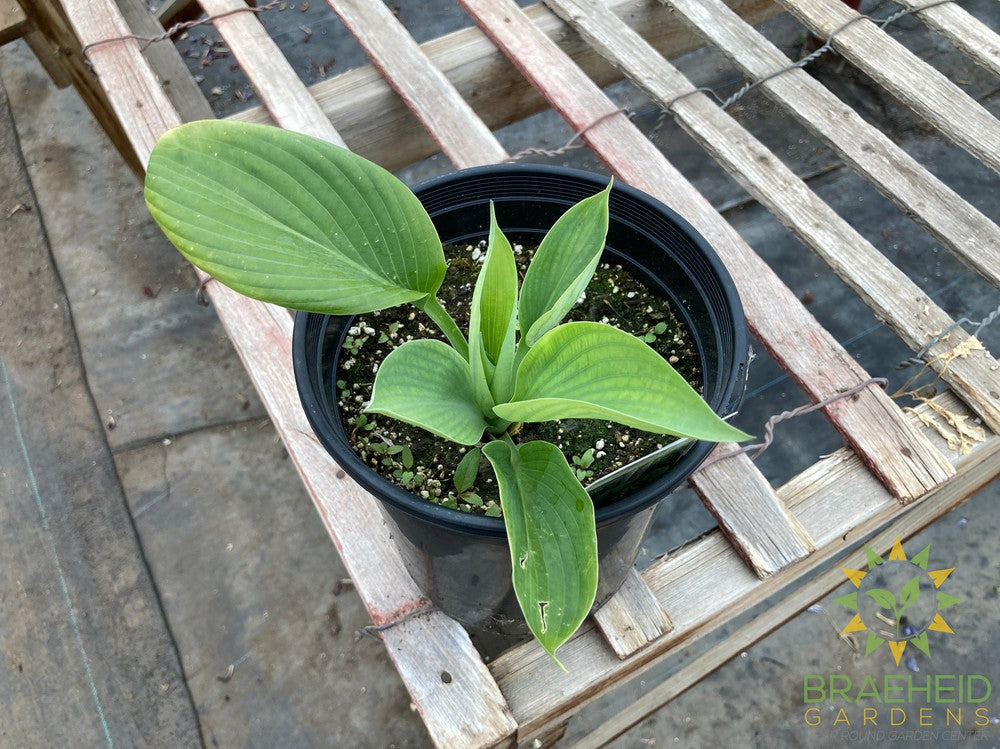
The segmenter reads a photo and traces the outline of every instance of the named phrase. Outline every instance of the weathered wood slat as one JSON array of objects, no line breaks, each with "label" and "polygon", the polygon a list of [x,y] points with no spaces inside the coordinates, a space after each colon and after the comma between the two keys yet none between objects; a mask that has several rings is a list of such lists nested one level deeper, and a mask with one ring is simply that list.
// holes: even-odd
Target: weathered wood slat
[{"label": "weathered wood slat", "polygon": [[[614,716],[607,719],[583,740],[574,745],[572,749],[589,749],[604,746],[714,671],[801,612],[803,608],[837,588],[845,580],[841,568],[857,569],[864,564],[865,556],[860,550],[840,559],[834,563],[825,562],[826,571],[795,588],[784,598],[767,609],[766,615],[755,617],[708,651],[689,663]],[[884,553],[888,551],[897,537],[905,540],[966,501],[974,492],[995,476],[996,466],[984,459],[964,468],[955,478],[936,490],[885,530],[866,542],[875,550]],[[839,557],[838,551],[831,559]]]},{"label": "weathered wood slat", "polygon": [[[315,84],[308,89],[353,151],[393,171],[437,152],[438,148],[400,98],[373,66],[368,65]],[[419,46],[426,56],[448,79],[491,129],[496,129],[546,109],[547,103],[477,27],[459,30]],[[663,54],[673,57],[696,49],[701,42],[667,9],[645,0],[610,0],[611,6],[653,42]],[[524,9],[543,31],[560,44],[589,75],[603,87],[623,77],[575,35],[561,20],[539,3]],[[782,12],[771,0],[726,0],[727,4],[752,23],[760,23]],[[234,115],[232,119],[264,123],[272,122],[265,108],[259,106]]]},{"label": "weathered wood slat", "polygon": [[[435,745],[444,749],[462,748],[481,749],[512,745],[514,724],[510,711],[489,672],[484,668],[479,654],[460,625],[438,610],[405,621],[381,634],[387,649],[403,680],[409,687],[414,706],[431,732]],[[469,711],[470,698],[488,700],[490,724],[482,726],[483,711]]]},{"label": "weathered wood slat", "polygon": [[[213,304],[255,384],[338,549],[375,624],[390,624],[428,604],[407,572],[376,501],[353,482],[336,465],[313,436],[297,399],[291,363],[291,317],[286,310],[244,298],[219,283],[207,285]],[[424,701],[419,705],[433,741],[443,747],[452,741],[456,713],[466,718],[464,739],[472,746],[489,746],[503,741],[516,729],[503,698],[461,626],[445,616],[432,615],[433,624],[420,639],[403,636],[418,618],[408,619],[386,630],[384,641],[414,699]],[[134,151],[146,160],[158,136],[181,120],[166,99],[134,41],[95,46],[91,58],[99,78],[111,87],[110,100],[125,123],[138,123],[127,129]],[[65,4],[82,44],[124,34],[124,21],[110,0],[66,0]],[[452,690],[449,701],[426,703],[426,685],[441,679],[442,670],[458,675],[469,688]],[[157,112],[156,118],[139,118],[137,114]]]},{"label": "weathered wood slat", "polygon": [[929,64],[921,60],[869,20],[862,19],[843,27],[860,15],[839,0],[778,0],[782,5],[819,36],[826,38],[840,29],[833,40],[834,49],[949,138],[994,170],[1000,172],[1000,124],[985,109]]},{"label": "weathered wood slat", "polygon": [[[692,476],[691,484],[736,551],[762,580],[788,565],[805,557],[815,549],[812,539],[794,516],[784,507],[769,483],[747,456],[743,454],[718,461],[704,467]],[[726,455],[737,450],[734,445],[720,445],[713,453],[713,457]]]},{"label": "weathered wood slat", "polygon": [[633,654],[672,629],[670,619],[637,571],[633,568],[620,589],[592,616],[598,629],[619,658],[623,659]]},{"label": "weathered wood slat", "polygon": [[[162,85],[167,96],[184,122],[214,118],[211,107],[189,72],[174,43],[168,39],[147,46],[143,54]],[[149,10],[147,4],[141,0],[116,0],[125,22],[135,34],[148,37],[157,37],[163,34],[164,28]],[[186,0],[193,5],[195,0]]]},{"label": "weathered wood slat", "polygon": [[126,38],[132,33],[117,7],[108,1],[90,3],[79,0],[66,0],[63,4],[76,35],[82,45],[91,45],[87,51],[87,58],[95,71],[116,117],[132,146],[133,152],[143,168],[148,159],[153,146],[160,135],[181,123],[180,119],[153,73],[142,56],[137,40]]},{"label": "weathered wood slat", "polygon": [[424,125],[428,132],[448,158],[459,168],[500,162],[509,157],[504,148],[443,74],[430,61],[409,33],[384,4],[358,0],[328,0],[328,4],[338,15],[366,52],[371,60]]},{"label": "weathered wood slat", "polygon": [[[343,146],[344,142],[286,59],[252,12],[240,12],[216,19],[212,22],[274,120],[283,127],[310,135]],[[243,0],[198,0],[206,13],[213,16],[248,8]]]},{"label": "weathered wood slat", "polygon": [[[959,473],[912,508],[901,507],[865,469],[858,458],[845,448],[815,464],[781,488],[778,494],[816,543],[816,552],[761,581],[751,573],[721,533],[715,531],[646,568],[641,574],[673,621],[673,630],[623,662],[610,652],[599,634],[586,626],[558,651],[569,675],[552,668],[545,654],[531,642],[501,655],[490,667],[519,724],[519,741],[530,741],[533,736],[565,720],[607,690],[643,673],[660,655],[678,653],[702,633],[727,623],[811,570],[821,569],[842,553],[845,543],[857,543],[892,519],[933,508],[922,525],[939,516],[997,474],[1000,437],[991,434],[968,454],[948,452]],[[959,414],[969,414],[952,394],[938,396],[936,403]],[[787,619],[819,594],[801,595],[783,616]],[[937,436],[928,432],[928,438],[941,445]]]},{"label": "weathered wood slat", "polygon": [[[761,89],[775,101],[787,109],[837,153],[857,172],[870,182],[902,210],[921,224],[971,268],[995,285],[1000,286],[1000,228],[933,175],[886,136],[871,125],[805,71],[797,68],[760,83]],[[718,0],[663,0],[753,79],[759,81],[790,64],[790,60],[772,43]]]},{"label": "weathered wood slat", "polygon": [[[820,198],[758,140],[702,92],[676,99],[696,87],[677,69],[657,53],[641,37],[596,0],[549,0],[550,6],[573,23],[586,38],[654,99],[664,105],[676,100],[671,108],[678,123],[791,232],[816,252],[911,349],[918,352],[941,331],[953,327],[954,320]],[[961,328],[926,353],[929,365],[995,430],[1000,431],[1000,366],[986,350],[968,351],[971,337]],[[962,357],[949,353],[962,350]]]},{"label": "weathered wood slat", "polygon": [[[608,117],[581,136],[622,180],[651,194],[679,212],[714,246],[733,276],[740,293],[751,329],[801,387],[817,401],[852,388],[870,379],[856,361],[821,327],[795,296],[709,203],[623,114],[614,115],[616,107],[513,3],[462,0],[462,4],[576,130],[583,129],[602,116]],[[898,407],[878,387],[868,387],[855,398],[839,401],[826,411],[837,428],[896,496],[905,501],[918,497],[953,473],[946,460],[904,418]]]},{"label": "weathered wood slat", "polygon": [[[1000,36],[954,2],[929,8],[915,13],[928,27],[942,34],[969,58],[996,75],[1000,75]],[[896,0],[898,4],[910,9],[920,8],[929,4],[924,0]]]}]

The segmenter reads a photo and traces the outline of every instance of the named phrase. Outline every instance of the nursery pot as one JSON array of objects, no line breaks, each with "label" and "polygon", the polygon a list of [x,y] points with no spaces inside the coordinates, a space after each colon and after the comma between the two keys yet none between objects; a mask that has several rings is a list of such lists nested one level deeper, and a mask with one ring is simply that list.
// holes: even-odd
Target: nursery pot
[{"label": "nursery pot", "polygon": [[[337,364],[342,344],[353,318],[301,313],[296,316],[293,343],[294,366],[300,398],[318,437],[339,465],[381,502],[411,574],[425,593],[438,607],[487,640],[495,634],[508,641],[529,635],[512,588],[510,552],[502,519],[470,514],[431,503],[392,484],[364,464],[352,451],[337,408]],[[745,389],[748,344],[742,308],[731,278],[710,246],[674,211],[640,191],[616,182],[610,194],[610,222],[603,262],[623,265],[655,292],[667,298],[679,320],[689,329],[703,373],[702,394],[716,413],[724,416],[735,410]],[[510,241],[535,247],[559,216],[577,202],[605,188],[608,178],[580,171],[540,165],[501,165],[472,168],[422,183],[413,190],[428,211],[444,244],[474,244],[488,236],[490,200],[495,204],[498,221]],[[657,503],[687,478],[712,448],[710,443],[695,442],[669,466],[652,467],[595,499],[600,570],[597,606],[621,586],[639,551]]]}]

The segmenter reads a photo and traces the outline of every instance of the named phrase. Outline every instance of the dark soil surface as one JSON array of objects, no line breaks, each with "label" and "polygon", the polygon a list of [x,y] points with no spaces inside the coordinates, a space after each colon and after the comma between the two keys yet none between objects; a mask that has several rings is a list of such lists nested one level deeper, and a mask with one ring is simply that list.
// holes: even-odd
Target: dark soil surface
[{"label": "dark soil surface", "polygon": [[[407,306],[358,316],[345,341],[338,369],[339,405],[343,422],[355,452],[365,463],[392,482],[428,500],[453,508],[497,517],[501,514],[497,487],[488,461],[482,458],[475,482],[454,483],[455,470],[470,448],[445,441],[423,430],[378,414],[364,414],[379,363],[397,346],[412,338],[446,338],[423,313]],[[611,324],[642,338],[668,361],[699,391],[701,376],[688,332],[678,321],[666,300],[649,292],[645,285],[621,266],[601,264],[578,304],[568,313],[566,321],[590,320]],[[518,441],[545,440],[555,444],[562,450],[584,486],[670,442],[670,438],[599,420],[564,420],[524,425],[514,438]],[[438,298],[463,330],[467,330],[472,293],[485,250],[484,242],[477,246],[445,246],[449,269]],[[534,248],[514,247],[522,278]]]}]

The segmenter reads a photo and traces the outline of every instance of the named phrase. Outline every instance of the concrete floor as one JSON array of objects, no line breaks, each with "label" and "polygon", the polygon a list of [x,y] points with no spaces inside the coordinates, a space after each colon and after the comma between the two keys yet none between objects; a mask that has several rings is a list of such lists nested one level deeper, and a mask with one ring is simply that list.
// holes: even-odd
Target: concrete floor
[{"label": "concrete floor", "polygon": [[[215,316],[193,302],[194,276],[147,217],[138,185],[72,91],[55,91],[25,46],[14,44],[0,50],[0,70],[18,140],[5,140],[0,212],[5,273],[0,288],[0,344],[7,400],[0,452],[4,493],[17,501],[0,508],[0,746],[101,745],[189,746],[425,746],[428,738],[380,644],[352,634],[368,621],[336,555]],[[860,655],[838,635],[844,613],[833,601],[848,585],[769,636],[615,742],[615,746],[845,746],[857,741],[900,747],[916,740],[842,735],[838,725],[805,726],[802,684],[804,674],[894,674],[893,664]],[[954,316],[982,317],[1000,303],[1000,293],[982,283],[763,98],[751,94],[733,112]],[[894,368],[908,353],[865,307],[669,122],[656,141],[798,293],[812,298],[811,310],[871,372],[900,383],[907,374]],[[958,632],[910,664],[922,673],[983,673],[998,683],[999,485],[995,482],[905,545],[913,553],[930,542],[936,566],[956,566],[947,591],[963,600],[948,619]],[[999,178],[932,133],[860,75],[831,63],[815,73],[982,211],[1000,221]],[[264,14],[308,82],[356,62],[356,53],[326,9],[316,2],[309,45],[301,42],[303,16]],[[777,483],[841,444],[819,416],[780,426],[778,443],[760,459],[761,469]],[[1000,110],[997,80],[964,61],[943,42],[908,19],[893,32],[997,114]],[[741,425],[755,432],[767,416],[804,400],[765,356],[755,363]],[[694,538],[714,523],[692,495],[682,491],[663,503],[646,558]],[[568,736],[579,737],[696,655],[696,648],[606,698],[571,722]],[[500,133],[508,149],[560,146],[570,135],[552,114],[538,116]],[[735,75],[719,56],[701,51],[681,64],[699,84],[731,84]],[[206,67],[205,90],[223,112],[242,102],[228,64]],[[786,19],[770,26],[769,35],[793,55],[802,34]],[[432,36],[461,22],[435,5],[417,36]],[[404,171],[408,182],[449,169],[439,157]],[[994,27],[1000,26],[997,4],[981,0],[963,4]],[[624,84],[612,88],[615,100],[642,110],[642,96]],[[585,151],[575,151],[566,164],[602,170]],[[1000,324],[983,334],[992,351],[1000,352]],[[990,725],[978,745],[997,745],[997,726]],[[637,120],[648,131],[655,116]]]}]

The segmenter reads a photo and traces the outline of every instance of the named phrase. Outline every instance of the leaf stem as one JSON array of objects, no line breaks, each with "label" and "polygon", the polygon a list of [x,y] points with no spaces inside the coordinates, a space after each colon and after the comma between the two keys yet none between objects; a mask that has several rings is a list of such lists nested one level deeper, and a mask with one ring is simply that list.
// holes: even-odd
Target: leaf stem
[{"label": "leaf stem", "polygon": [[448,339],[451,344],[462,357],[468,360],[469,356],[469,349],[467,340],[461,330],[436,297],[432,294],[428,294],[423,300],[413,303],[435,323]]}]

